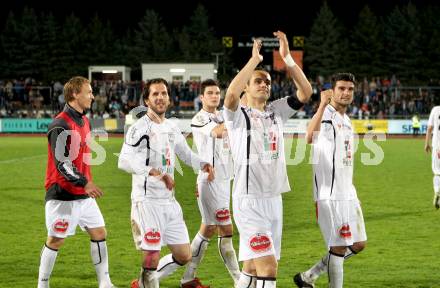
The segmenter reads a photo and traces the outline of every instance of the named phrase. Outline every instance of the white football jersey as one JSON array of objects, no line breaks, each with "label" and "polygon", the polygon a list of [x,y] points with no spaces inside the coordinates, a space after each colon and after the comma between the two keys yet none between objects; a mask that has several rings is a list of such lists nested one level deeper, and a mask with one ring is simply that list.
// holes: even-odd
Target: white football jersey
[{"label": "white football jersey", "polygon": [[174,178],[174,170],[176,163],[175,154],[188,165],[198,170],[206,163],[199,158],[189,147],[179,128],[171,121],[166,119],[160,124],[153,122],[146,114],[134,123],[128,130],[125,136],[125,140],[121,152],[119,156],[118,167],[132,174],[132,189],[131,198],[136,201],[145,199],[146,198],[160,200],[170,200],[174,199],[174,189],[171,191],[167,189],[164,182],[158,177],[148,175],[150,171],[153,167],[162,173],[166,173]]},{"label": "white football jersey", "polygon": [[[224,122],[221,111],[215,114],[202,109],[192,118],[191,126],[193,137],[199,156],[205,161],[209,163],[214,167],[215,173],[215,180],[223,181],[224,180],[230,180],[232,177],[232,171],[233,167],[232,162],[232,158],[229,145],[229,141],[226,132],[223,138],[213,138],[211,135],[212,130],[218,125]],[[199,172],[198,182],[202,180],[203,173]]]},{"label": "white football jersey", "polygon": [[298,111],[289,106],[286,97],[270,103],[263,112],[252,108],[239,106],[235,112],[225,108],[224,112],[225,122],[229,137],[234,165],[234,174],[233,197],[248,197],[252,198],[273,197],[290,190],[286,167],[284,148],[283,130],[283,126],[286,121]]},{"label": "white football jersey", "polygon": [[342,115],[331,105],[327,105],[322,118],[319,134],[314,138],[313,147],[313,177],[314,197],[315,201],[328,199],[333,200],[350,200],[358,198],[353,182],[353,170],[354,160],[353,156],[354,148],[354,136],[350,118],[346,114]]},{"label": "white football jersey", "polygon": [[433,128],[432,145],[432,165],[433,173],[437,175],[440,175],[440,134],[439,136],[440,130],[440,106],[435,106],[431,111],[428,122],[428,126],[432,126]]}]

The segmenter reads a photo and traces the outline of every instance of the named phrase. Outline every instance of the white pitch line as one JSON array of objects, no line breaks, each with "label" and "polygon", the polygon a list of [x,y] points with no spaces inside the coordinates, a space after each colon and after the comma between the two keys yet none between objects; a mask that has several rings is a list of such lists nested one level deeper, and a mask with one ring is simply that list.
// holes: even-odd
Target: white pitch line
[{"label": "white pitch line", "polygon": [[46,154],[39,154],[41,155],[36,155],[27,157],[15,158],[6,160],[2,160],[0,161],[0,165],[3,164],[7,164],[17,162],[29,160],[38,158],[48,155]]}]

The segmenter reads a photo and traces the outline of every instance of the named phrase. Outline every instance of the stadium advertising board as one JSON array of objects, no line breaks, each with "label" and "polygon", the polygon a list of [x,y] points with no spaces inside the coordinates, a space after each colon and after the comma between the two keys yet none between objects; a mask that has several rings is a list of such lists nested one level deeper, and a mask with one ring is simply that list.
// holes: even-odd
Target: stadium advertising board
[{"label": "stadium advertising board", "polygon": [[1,132],[6,132],[6,133],[10,132],[31,133],[46,133],[47,131],[48,125],[52,122],[52,118],[36,119],[12,119],[6,118],[1,120]]},{"label": "stadium advertising board", "polygon": [[284,128],[284,133],[289,134],[305,134],[307,130],[307,126],[310,119],[290,119],[285,123]]},{"label": "stadium advertising board", "polygon": [[[412,134],[413,132],[412,125],[412,121],[410,120],[390,120],[388,126],[388,133],[391,134]],[[419,134],[426,134],[428,120],[421,120],[421,128],[419,132]]]},{"label": "stadium advertising board", "polygon": [[117,119],[104,119],[104,126],[106,131],[114,131],[118,129],[118,126]]},{"label": "stadium advertising board", "polygon": [[[368,132],[394,134],[412,134],[412,120],[351,120],[356,134],[364,134]],[[5,118],[0,120],[0,133],[46,133],[49,124],[53,120],[49,118],[41,119],[19,119]],[[94,130],[104,130],[110,132],[123,132],[125,121],[122,119],[91,119],[91,125]],[[284,134],[305,134],[310,119],[289,119],[284,126]],[[191,133],[191,119],[185,119],[171,118],[170,120],[176,123],[183,133]],[[421,128],[418,134],[426,134],[428,120],[421,120]]]},{"label": "stadium advertising board", "polygon": [[388,131],[388,120],[352,120],[352,123],[355,133],[362,134],[364,134],[368,132],[379,133],[387,133]]},{"label": "stadium advertising board", "polygon": [[[310,120],[311,119],[290,119],[285,123],[284,128],[284,133],[289,134],[304,134],[306,133],[307,125]],[[171,121],[175,122],[175,123],[183,133],[191,133],[191,119],[184,119],[170,118]]]}]

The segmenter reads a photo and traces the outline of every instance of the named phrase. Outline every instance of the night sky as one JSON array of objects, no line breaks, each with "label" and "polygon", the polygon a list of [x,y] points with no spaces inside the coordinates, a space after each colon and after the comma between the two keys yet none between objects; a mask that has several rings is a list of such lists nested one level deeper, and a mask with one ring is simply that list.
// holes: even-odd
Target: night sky
[{"label": "night sky", "polygon": [[[0,11],[0,29],[4,24],[4,20],[10,9],[16,14],[20,14],[24,6],[32,7],[39,12],[45,12],[52,11],[56,18],[60,19],[73,12],[85,22],[97,13],[102,20],[110,20],[115,31],[122,33],[130,27],[135,28],[147,9],[152,9],[159,13],[171,32],[175,27],[181,27],[189,22],[190,16],[198,3],[202,3],[207,9],[210,17],[210,24],[215,30],[217,36],[270,36],[271,32],[280,29],[290,35],[308,35],[314,18],[317,14],[323,2],[322,0],[291,1],[268,1],[264,4],[256,4],[257,2],[261,3],[265,0],[249,1],[214,0],[208,1],[195,1],[185,0],[172,4],[175,0],[157,0],[153,1],[141,0],[122,0],[120,4],[110,6],[109,2],[77,0],[69,1],[46,1],[15,0],[3,2]],[[328,0],[327,2],[335,15],[348,27],[355,24],[359,11],[367,3],[376,15],[387,15],[396,4],[402,5],[408,3],[408,0],[386,0],[378,1],[356,0]],[[431,4],[439,5],[433,0],[413,0],[412,3],[419,7]],[[236,3],[240,3],[238,9]]]}]

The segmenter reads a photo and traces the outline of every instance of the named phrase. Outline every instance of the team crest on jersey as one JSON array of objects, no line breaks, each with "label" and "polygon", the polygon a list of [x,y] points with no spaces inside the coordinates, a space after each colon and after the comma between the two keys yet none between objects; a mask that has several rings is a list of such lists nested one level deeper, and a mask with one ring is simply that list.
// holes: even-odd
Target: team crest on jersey
[{"label": "team crest on jersey", "polygon": [[226,208],[217,209],[215,213],[217,221],[222,222],[228,221],[230,218],[230,213],[229,209]]},{"label": "team crest on jersey", "polygon": [[69,222],[64,219],[57,219],[53,225],[53,228],[56,232],[61,233],[65,233],[67,231],[69,224]]},{"label": "team crest on jersey", "polygon": [[145,242],[150,245],[158,245],[160,244],[161,236],[160,232],[156,229],[152,228],[154,229],[150,229],[145,233],[144,238]]},{"label": "team crest on jersey", "polygon": [[131,130],[131,132],[129,136],[130,139],[134,140],[136,135],[137,130],[134,126]]},{"label": "team crest on jersey", "polygon": [[264,233],[256,233],[255,235],[251,236],[248,244],[252,251],[258,253],[262,253],[267,251],[271,249],[272,245],[270,238]]},{"label": "team crest on jersey", "polygon": [[221,114],[216,114],[218,115],[213,114],[209,116],[209,120],[214,122],[218,124],[222,124],[224,121],[224,120]]},{"label": "team crest on jersey", "polygon": [[346,239],[347,238],[351,238],[352,236],[352,235],[349,224],[343,224],[339,230],[339,234],[342,238]]},{"label": "team crest on jersey", "polygon": [[168,139],[170,144],[172,145],[172,142],[173,144],[175,140],[175,136],[174,133],[168,133]]},{"label": "team crest on jersey", "polygon": [[206,124],[207,121],[206,121],[204,116],[199,114],[199,116],[198,114],[195,118],[195,122],[199,125],[203,125]]}]

